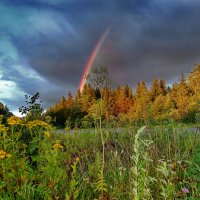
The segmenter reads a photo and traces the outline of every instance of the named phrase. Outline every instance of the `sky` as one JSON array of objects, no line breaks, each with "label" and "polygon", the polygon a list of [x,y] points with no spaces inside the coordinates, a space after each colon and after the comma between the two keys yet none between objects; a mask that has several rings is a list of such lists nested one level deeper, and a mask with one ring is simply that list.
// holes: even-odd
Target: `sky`
[{"label": "sky", "polygon": [[83,0],[0,0],[0,101],[7,105],[16,114],[18,109],[25,101],[24,94],[34,95],[38,90],[43,102],[43,107],[47,108],[55,103],[62,95],[66,96],[70,90],[74,95],[78,88],[87,63],[96,45],[105,31],[109,30],[95,57],[92,67],[96,67],[103,66],[108,68],[109,74],[113,87],[120,85],[128,84],[132,87],[135,88],[139,80],[145,80],[148,86],[154,78],[163,78],[169,84],[176,80],[177,81],[181,74],[188,74],[192,69],[195,64],[200,63],[200,1],[196,0]]}]

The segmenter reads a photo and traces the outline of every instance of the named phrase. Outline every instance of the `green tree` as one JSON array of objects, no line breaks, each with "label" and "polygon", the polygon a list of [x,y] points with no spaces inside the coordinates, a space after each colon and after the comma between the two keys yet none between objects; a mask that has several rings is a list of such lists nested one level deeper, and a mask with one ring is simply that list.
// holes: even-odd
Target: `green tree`
[{"label": "green tree", "polygon": [[2,123],[5,124],[8,117],[12,116],[13,115],[11,111],[10,113],[8,106],[7,106],[0,102],[0,115],[3,115]]},{"label": "green tree", "polygon": [[26,118],[29,120],[33,120],[38,118],[41,117],[42,114],[44,110],[41,106],[42,101],[39,99],[40,95],[39,92],[36,92],[36,94],[32,96],[28,95],[25,95],[26,102],[26,106],[22,106],[19,108],[19,112],[23,115],[26,115]]}]

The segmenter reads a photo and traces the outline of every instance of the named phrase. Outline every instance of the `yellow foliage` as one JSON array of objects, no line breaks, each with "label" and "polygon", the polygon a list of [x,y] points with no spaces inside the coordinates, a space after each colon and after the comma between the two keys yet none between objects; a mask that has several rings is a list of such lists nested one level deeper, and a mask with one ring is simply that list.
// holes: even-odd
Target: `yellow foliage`
[{"label": "yellow foliage", "polygon": [[21,125],[23,121],[18,117],[14,116],[10,116],[12,117],[8,118],[8,120],[7,120],[9,125],[15,126],[16,125]]},{"label": "yellow foliage", "polygon": [[30,129],[31,129],[35,127],[42,127],[46,129],[51,129],[52,128],[51,125],[50,125],[43,121],[39,120],[34,120],[29,122],[25,125]]},{"label": "yellow foliage", "polygon": [[4,132],[4,133],[8,131],[8,127],[4,126],[6,125],[0,124],[0,132]]},{"label": "yellow foliage", "polygon": [[176,120],[180,120],[181,118],[181,116],[179,110],[175,109],[173,109],[170,113],[170,117],[171,117]]}]

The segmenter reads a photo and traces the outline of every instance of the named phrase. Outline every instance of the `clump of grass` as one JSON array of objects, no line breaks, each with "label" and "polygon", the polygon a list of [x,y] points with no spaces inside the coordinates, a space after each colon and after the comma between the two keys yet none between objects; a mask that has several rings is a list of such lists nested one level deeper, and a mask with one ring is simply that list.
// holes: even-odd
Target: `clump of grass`
[{"label": "clump of grass", "polygon": [[148,155],[148,149],[151,143],[150,141],[146,140],[142,141],[140,138],[140,134],[143,133],[146,127],[141,127],[143,128],[140,128],[135,136],[135,138],[133,156],[131,156],[131,160],[133,161],[134,165],[131,169],[132,183],[133,184],[132,189],[132,193],[131,195],[133,200],[146,199],[152,199],[151,190],[151,186],[150,188],[151,183],[155,180],[149,174],[149,164],[147,163],[151,162]]},{"label": "clump of grass", "polygon": [[175,185],[173,181],[176,175],[176,173],[172,170],[169,169],[166,162],[161,160],[159,166],[156,168],[157,172],[157,185],[160,190],[160,199],[168,200],[169,199],[174,199],[176,194],[175,189]]}]

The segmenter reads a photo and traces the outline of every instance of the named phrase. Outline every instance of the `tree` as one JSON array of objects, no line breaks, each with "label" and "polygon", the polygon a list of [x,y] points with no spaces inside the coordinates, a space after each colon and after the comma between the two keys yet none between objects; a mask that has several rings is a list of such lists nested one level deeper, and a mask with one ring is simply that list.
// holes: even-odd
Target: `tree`
[{"label": "tree", "polygon": [[194,68],[190,73],[189,78],[189,86],[193,93],[193,94],[197,94],[200,93],[200,64],[196,64]]},{"label": "tree", "polygon": [[7,118],[8,118],[13,115],[11,111],[10,113],[8,106],[7,106],[0,102],[0,115],[3,115],[2,122],[4,125],[6,122]]},{"label": "tree", "polygon": [[169,120],[167,119],[171,118],[171,111],[172,111],[174,107],[169,95],[165,95],[165,96],[162,94],[160,94],[156,99],[152,105],[152,111],[154,119],[161,121],[164,120]]},{"label": "tree", "polygon": [[[149,96],[151,101],[154,102],[157,97],[161,94],[163,94],[163,93],[160,82],[158,79],[154,79],[151,87],[149,92]],[[164,87],[163,84],[162,86]]]},{"label": "tree", "polygon": [[82,112],[87,112],[88,114],[88,111],[91,106],[95,102],[96,98],[95,95],[95,91],[92,87],[91,84],[86,85],[86,83],[83,88],[83,90],[81,94],[81,102]]},{"label": "tree", "polygon": [[162,80],[162,78],[159,82],[161,90],[162,90],[162,94],[165,95],[167,95],[169,89],[166,85],[165,80]]},{"label": "tree", "polygon": [[99,88],[100,90],[100,92],[103,87],[109,86],[110,82],[109,78],[108,77],[108,71],[106,67],[97,67],[92,69],[92,73],[90,74],[86,77],[92,84],[95,88]]},{"label": "tree", "polygon": [[146,85],[144,81],[140,81],[142,82],[138,82],[138,87],[137,85],[136,91],[133,98],[133,104],[131,108],[130,109],[129,114],[129,118],[132,120],[137,120],[135,121],[141,120],[143,121],[147,119],[148,115],[149,101],[149,96],[148,91]]},{"label": "tree", "polygon": [[123,87],[118,87],[116,94],[116,100],[115,102],[118,115],[120,113],[128,114],[126,113],[128,112],[130,108],[132,103],[131,98],[132,97],[131,92],[127,86]]},{"label": "tree", "polygon": [[0,102],[0,115],[5,115],[6,113],[4,104]]},{"label": "tree", "polygon": [[191,92],[190,98],[190,102],[188,108],[188,113],[186,117],[186,121],[196,121],[197,116],[200,116],[200,64],[196,64],[194,68],[190,73],[189,76],[189,85]]},{"label": "tree", "polygon": [[80,90],[78,90],[75,96],[75,104],[77,105],[81,105],[81,94]]},{"label": "tree", "polygon": [[118,115],[115,112],[115,96],[113,91],[106,86],[106,87],[103,88],[101,94],[102,92],[102,98],[103,104],[105,108],[105,113],[104,113],[107,124],[108,125],[110,119],[113,119],[113,115]]},{"label": "tree", "polygon": [[74,102],[73,97],[70,91],[68,94],[68,97],[66,101],[66,108],[69,108],[73,106]]},{"label": "tree", "polygon": [[39,98],[40,95],[39,92],[36,92],[36,94],[32,96],[28,95],[25,95],[26,102],[27,106],[22,106],[19,108],[19,112],[23,115],[26,115],[26,118],[29,120],[37,119],[37,118],[41,117],[42,114],[44,110],[43,109],[41,106],[42,101]]},{"label": "tree", "polygon": [[179,111],[180,119],[184,117],[187,114],[190,102],[190,89],[186,80],[185,76],[182,74],[180,79],[178,83],[175,83],[172,87],[170,95],[172,100],[174,104],[175,109],[177,109],[176,114],[177,117],[179,115],[177,114]]}]

